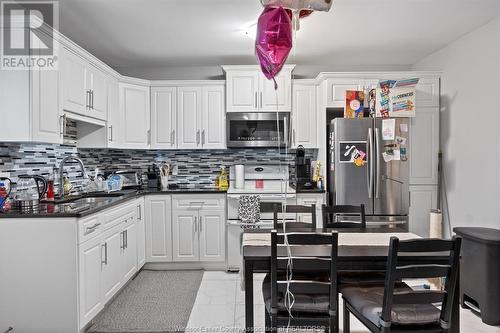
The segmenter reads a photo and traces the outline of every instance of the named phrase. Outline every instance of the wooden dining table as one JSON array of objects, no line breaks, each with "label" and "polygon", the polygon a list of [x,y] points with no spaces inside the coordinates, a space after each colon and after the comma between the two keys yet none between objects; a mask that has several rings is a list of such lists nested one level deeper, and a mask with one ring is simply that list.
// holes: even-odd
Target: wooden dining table
[{"label": "wooden dining table", "polygon": [[[338,249],[338,261],[337,268],[339,272],[358,271],[385,271],[386,267],[390,237],[397,237],[402,240],[421,238],[402,229],[394,228],[340,229],[319,228],[315,232],[330,232],[335,231],[339,232]],[[245,302],[245,323],[247,332],[254,331],[254,318],[253,281],[254,273],[270,272],[271,263],[270,230],[255,229],[243,232],[243,258]],[[399,263],[408,265],[429,263],[448,264],[448,256],[443,253],[427,253],[423,256],[409,253],[399,257]],[[452,313],[450,332],[460,332],[459,307],[459,281],[457,281]],[[325,245],[325,248],[315,247],[310,251],[316,251],[310,255],[319,256],[329,255],[329,250]],[[293,231],[311,231],[311,229],[294,228]],[[311,271],[315,270],[315,264],[311,261]]]}]

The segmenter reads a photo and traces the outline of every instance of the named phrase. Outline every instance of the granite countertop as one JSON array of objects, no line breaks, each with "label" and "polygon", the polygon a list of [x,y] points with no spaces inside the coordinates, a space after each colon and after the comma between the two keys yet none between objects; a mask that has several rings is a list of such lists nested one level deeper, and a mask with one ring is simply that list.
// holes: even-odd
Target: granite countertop
[{"label": "granite countertop", "polygon": [[180,188],[164,190],[153,188],[140,188],[142,189],[125,190],[114,192],[112,197],[103,196],[93,197],[84,197],[70,202],[62,203],[41,203],[35,208],[28,211],[20,211],[13,208],[0,210],[0,219],[5,218],[50,218],[55,217],[60,218],[67,217],[81,217],[88,216],[103,210],[120,204],[132,199],[146,195],[165,194],[224,194],[227,192],[214,188]]}]

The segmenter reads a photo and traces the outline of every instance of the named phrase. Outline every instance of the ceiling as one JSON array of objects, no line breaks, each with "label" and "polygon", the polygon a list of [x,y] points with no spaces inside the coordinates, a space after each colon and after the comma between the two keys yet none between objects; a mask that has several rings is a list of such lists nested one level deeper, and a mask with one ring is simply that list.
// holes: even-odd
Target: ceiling
[{"label": "ceiling", "polygon": [[[256,21],[263,8],[258,0],[60,0],[60,31],[114,68],[139,68],[205,66],[217,66],[223,64],[255,64],[253,40],[244,34]],[[500,0],[335,0],[331,12],[316,12],[301,21],[295,45],[288,62],[304,66],[311,65],[336,68],[358,66],[410,65],[472,30],[500,15]]]}]

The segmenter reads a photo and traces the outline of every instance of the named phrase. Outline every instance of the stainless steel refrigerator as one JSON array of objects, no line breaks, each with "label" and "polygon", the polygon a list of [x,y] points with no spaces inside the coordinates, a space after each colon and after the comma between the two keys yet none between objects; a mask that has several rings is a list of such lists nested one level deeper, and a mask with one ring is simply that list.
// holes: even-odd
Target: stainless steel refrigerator
[{"label": "stainless steel refrigerator", "polygon": [[[372,226],[381,225],[387,225],[408,228],[409,198],[409,158],[410,160],[409,123],[409,118],[391,118],[387,122],[380,118],[362,118],[356,119],[336,118],[331,121],[329,130],[328,163],[328,187],[330,204],[343,205],[357,205],[364,204],[367,217],[367,223]],[[362,162],[357,165],[353,162],[353,157],[361,158]]]}]

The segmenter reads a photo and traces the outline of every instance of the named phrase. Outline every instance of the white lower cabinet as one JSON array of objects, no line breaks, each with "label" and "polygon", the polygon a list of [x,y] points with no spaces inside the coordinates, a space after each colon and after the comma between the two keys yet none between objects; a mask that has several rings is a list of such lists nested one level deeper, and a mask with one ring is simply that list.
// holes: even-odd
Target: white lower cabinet
[{"label": "white lower cabinet", "polygon": [[198,230],[199,226],[198,221],[198,210],[189,211],[191,210],[175,210],[172,214],[173,248],[173,261],[199,261],[198,238]]},{"label": "white lower cabinet", "polygon": [[437,198],[438,192],[437,185],[410,185],[410,200],[409,223],[409,231],[423,237],[429,237],[430,227],[430,211],[436,207],[437,203]]},{"label": "white lower cabinet", "polygon": [[[79,281],[78,286],[80,307],[79,326],[82,330],[115,294],[131,279],[138,269],[137,246],[138,242],[137,201],[134,201],[96,214],[99,218],[94,221],[93,216],[87,217],[77,223],[91,222],[92,226],[88,228],[79,228],[83,234],[79,238],[82,242],[79,246]],[[96,235],[92,238],[85,238],[90,235]]]},{"label": "white lower cabinet", "polygon": [[214,262],[221,261],[225,261],[225,223],[226,217],[225,200],[225,196],[213,194],[203,195],[175,195],[172,199],[172,219],[173,241],[173,261],[183,262],[188,261]]},{"label": "white lower cabinet", "polygon": [[172,261],[172,222],[171,224],[172,214],[171,195],[150,195],[145,198],[145,212],[146,254],[146,262],[167,262]]},{"label": "white lower cabinet", "polygon": [[103,254],[101,250],[101,237],[96,237],[81,245],[79,249],[79,289],[80,311],[80,327],[82,327],[88,323],[104,306],[104,302],[101,293],[102,262]]},{"label": "white lower cabinet", "polygon": [[122,254],[121,252],[122,232],[123,226],[119,225],[109,230],[103,235],[102,244],[102,273],[101,277],[102,283],[102,296],[105,303],[120,289],[122,280],[121,261]]},{"label": "white lower cabinet", "polygon": [[[316,216],[317,226],[320,227],[322,226],[322,206],[325,202],[324,198],[325,194],[323,193],[297,193],[297,205],[303,205],[307,206],[316,205]],[[311,214],[297,214],[297,221],[310,223],[312,222],[311,218]]]},{"label": "white lower cabinet", "polygon": [[144,198],[140,198],[137,202],[137,270],[141,269],[144,265],[146,261],[146,238],[145,215],[145,203]]}]

